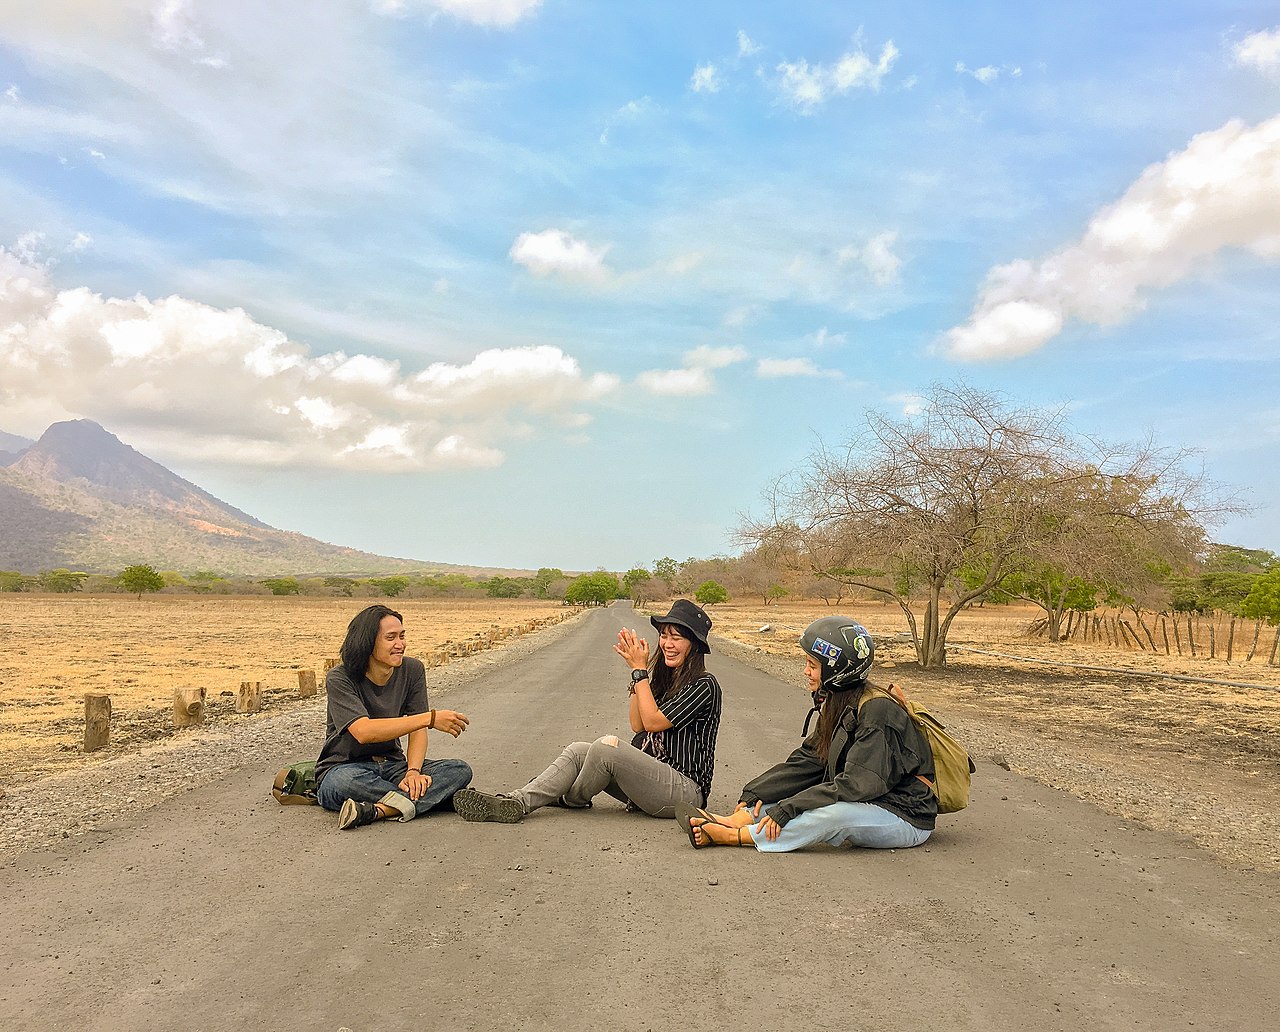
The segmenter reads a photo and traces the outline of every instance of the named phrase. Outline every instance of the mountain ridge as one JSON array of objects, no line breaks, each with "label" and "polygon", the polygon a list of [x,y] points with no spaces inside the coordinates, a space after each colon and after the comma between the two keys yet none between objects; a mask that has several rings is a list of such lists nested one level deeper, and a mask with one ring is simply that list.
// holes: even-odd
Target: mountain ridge
[{"label": "mountain ridge", "polygon": [[7,434],[0,436],[0,527],[0,568],[27,572],[67,566],[93,573],[113,573],[133,563],[147,563],[160,568],[251,576],[290,574],[358,575],[474,569],[455,565],[389,557],[323,542],[299,533],[277,529],[221,500],[139,452],[90,419],[53,423],[41,437],[4,463],[4,444],[27,439]]}]

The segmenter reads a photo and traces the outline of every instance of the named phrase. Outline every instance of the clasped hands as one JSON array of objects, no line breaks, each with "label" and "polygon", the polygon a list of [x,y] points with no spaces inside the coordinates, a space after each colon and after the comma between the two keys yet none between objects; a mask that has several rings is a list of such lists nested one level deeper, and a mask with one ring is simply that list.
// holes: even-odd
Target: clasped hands
[{"label": "clasped hands", "polygon": [[617,643],[613,645],[613,650],[626,661],[631,669],[648,669],[649,661],[649,644],[644,637],[629,629],[625,628],[619,631]]}]

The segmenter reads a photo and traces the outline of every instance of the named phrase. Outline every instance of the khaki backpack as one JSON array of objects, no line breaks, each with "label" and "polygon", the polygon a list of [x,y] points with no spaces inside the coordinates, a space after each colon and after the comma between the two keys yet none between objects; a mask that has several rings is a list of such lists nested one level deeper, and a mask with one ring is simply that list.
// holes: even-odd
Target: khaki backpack
[{"label": "khaki backpack", "polygon": [[292,764],[281,769],[276,776],[272,788],[272,795],[281,805],[317,805],[315,768],[316,760],[307,760]]},{"label": "khaki backpack", "polygon": [[929,745],[934,760],[936,784],[920,775],[916,775],[937,797],[938,813],[953,813],[968,806],[972,775],[976,769],[966,750],[946,731],[944,726],[921,704],[908,699],[900,687],[890,684],[887,690],[869,684],[859,703],[859,709],[871,698],[877,695],[889,698],[905,710]]}]

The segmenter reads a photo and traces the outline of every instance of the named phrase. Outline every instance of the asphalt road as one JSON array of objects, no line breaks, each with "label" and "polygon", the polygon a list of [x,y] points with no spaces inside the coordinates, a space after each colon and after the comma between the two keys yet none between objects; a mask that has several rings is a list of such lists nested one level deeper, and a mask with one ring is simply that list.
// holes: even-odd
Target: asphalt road
[{"label": "asphalt road", "polygon": [[[882,1030],[1119,1029],[1272,1030],[1278,1022],[1278,883],[1273,877],[1227,871],[1190,843],[1135,826],[988,763],[980,763],[971,809],[943,820],[929,844],[909,851],[817,851],[776,857],[727,848],[693,851],[674,823],[630,814],[604,796],[591,811],[542,810],[515,826],[465,824],[452,813],[339,833],[334,816],[314,808],[277,806],[266,790],[283,757],[265,756],[206,788],[174,798],[123,828],[60,851],[29,852],[0,873],[0,1028],[7,1030],[351,1030],[448,1029],[657,1030],[744,1025],[763,1030],[838,1028]],[[619,626],[638,626],[629,609],[592,611],[561,638],[517,664],[478,678],[440,702],[470,714],[472,727],[458,742],[433,735],[432,754],[462,756],[477,770],[476,787],[499,790],[521,784],[570,741],[626,731],[625,670],[609,648]],[[807,704],[802,691],[714,653],[709,662],[726,691],[713,805],[731,806],[740,784],[793,748]]]}]

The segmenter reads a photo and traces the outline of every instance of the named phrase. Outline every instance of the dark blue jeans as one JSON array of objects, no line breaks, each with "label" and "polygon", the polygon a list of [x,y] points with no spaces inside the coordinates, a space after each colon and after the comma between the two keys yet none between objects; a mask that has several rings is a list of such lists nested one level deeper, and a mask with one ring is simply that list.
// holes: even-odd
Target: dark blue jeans
[{"label": "dark blue jeans", "polygon": [[[367,760],[342,764],[329,770],[320,783],[317,792],[318,801],[326,810],[339,811],[346,799],[378,803],[390,791],[404,796],[398,785],[407,772],[407,762],[402,758],[381,761]],[[448,805],[457,791],[467,786],[472,778],[472,770],[466,762],[458,759],[426,760],[423,764],[423,773],[431,777],[430,788],[413,804],[419,817],[434,809]]]}]

